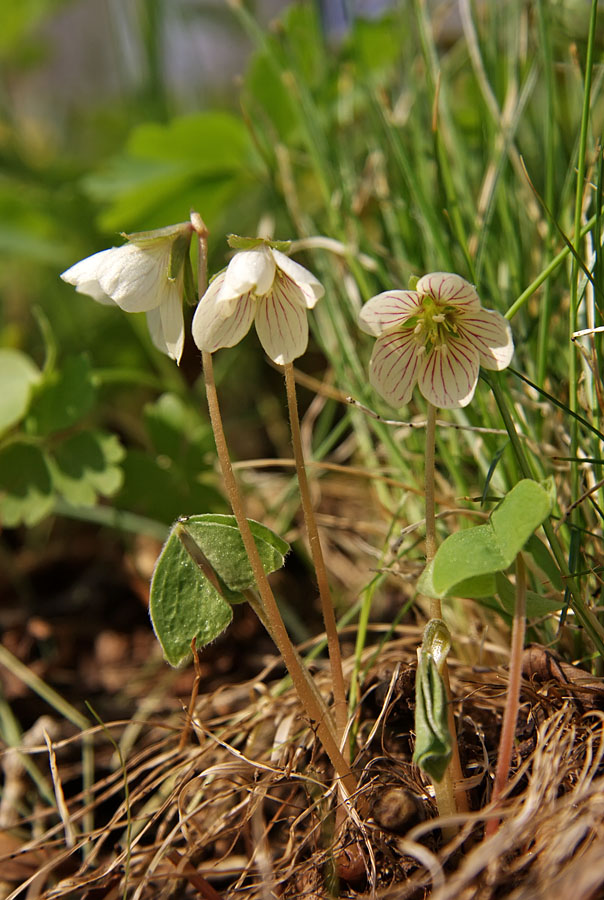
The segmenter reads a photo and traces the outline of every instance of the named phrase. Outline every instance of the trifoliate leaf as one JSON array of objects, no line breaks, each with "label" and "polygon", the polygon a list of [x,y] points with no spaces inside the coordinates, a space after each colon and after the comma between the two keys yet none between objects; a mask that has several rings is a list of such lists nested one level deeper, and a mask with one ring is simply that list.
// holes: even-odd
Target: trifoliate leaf
[{"label": "trifoliate leaf", "polygon": [[31,401],[27,424],[28,432],[39,435],[48,435],[70,427],[80,421],[91,409],[95,401],[96,391],[91,372],[90,362],[84,354],[66,359],[61,369],[48,372],[39,384]]},{"label": "trifoliate leaf", "polygon": [[23,442],[14,442],[0,450],[0,524],[5,527],[14,527],[19,524],[32,525],[42,520],[51,510],[54,500],[54,492],[49,463],[45,453],[37,446]]}]

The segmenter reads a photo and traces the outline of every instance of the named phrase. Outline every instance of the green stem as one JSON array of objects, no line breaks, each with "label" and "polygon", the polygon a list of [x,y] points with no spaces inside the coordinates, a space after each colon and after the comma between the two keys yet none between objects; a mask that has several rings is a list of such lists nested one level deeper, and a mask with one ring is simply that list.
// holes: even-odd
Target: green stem
[{"label": "green stem", "polygon": [[[507,783],[511,762],[518,714],[520,693],[525,630],[526,602],[526,568],[520,552],[516,559],[516,602],[512,630],[508,689],[498,751],[498,758],[492,796],[492,805],[496,808]],[[499,825],[499,818],[488,820],[485,831],[485,839],[497,832]]]},{"label": "green stem", "polygon": [[284,366],[287,397],[295,462],[304,517],[316,574],[329,653],[334,699],[334,711],[337,738],[340,746],[345,733],[347,722],[347,712],[346,689],[343,675],[341,653],[337,626],[328,578],[307,477],[302,444],[298,411],[294,371],[291,361]]},{"label": "green stem", "polygon": [[[436,407],[428,402],[427,409],[426,438],[425,451],[425,516],[426,520],[425,529],[426,560],[429,564],[434,558],[436,551],[435,489],[435,445],[436,423]],[[435,600],[439,611],[431,610],[431,618],[441,618],[440,605],[440,600]]]},{"label": "green stem", "polygon": [[[446,658],[442,664],[441,674],[446,688],[448,725],[452,740],[452,757],[442,780],[433,784],[439,815],[444,816],[455,815],[459,810],[468,811],[466,792],[462,788],[455,788],[456,781],[459,785],[463,779],[456,732],[456,727],[451,700],[452,696]],[[427,408],[425,459],[426,563],[431,563],[436,553],[435,481],[435,445],[437,408],[429,402]],[[440,599],[432,597],[430,601],[430,619],[442,619],[442,608]],[[444,829],[445,838],[453,837],[456,829]]]}]

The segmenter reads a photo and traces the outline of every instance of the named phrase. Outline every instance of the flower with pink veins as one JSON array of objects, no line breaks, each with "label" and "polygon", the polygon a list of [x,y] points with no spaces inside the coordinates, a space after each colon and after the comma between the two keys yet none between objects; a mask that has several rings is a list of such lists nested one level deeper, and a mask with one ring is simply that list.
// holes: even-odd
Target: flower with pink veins
[{"label": "flower with pink veins", "polygon": [[199,349],[212,353],[219,348],[235,346],[247,333],[253,321],[264,350],[273,361],[282,365],[304,354],[308,341],[307,309],[311,309],[323,295],[325,289],[310,272],[266,241],[251,239],[237,239],[252,249],[243,249],[236,253],[226,269],[214,278],[200,301],[194,316],[192,327],[193,338]]},{"label": "flower with pink veins", "polygon": [[425,398],[436,407],[445,408],[465,407],[472,400],[478,379],[480,366],[493,370],[502,370],[510,364],[514,348],[509,323],[499,312],[482,308],[476,289],[457,274],[437,272],[419,278],[414,290],[384,292],[370,299],[361,310],[358,321],[362,330],[377,337],[369,367],[370,383],[392,406],[399,407],[408,404],[416,383]]}]

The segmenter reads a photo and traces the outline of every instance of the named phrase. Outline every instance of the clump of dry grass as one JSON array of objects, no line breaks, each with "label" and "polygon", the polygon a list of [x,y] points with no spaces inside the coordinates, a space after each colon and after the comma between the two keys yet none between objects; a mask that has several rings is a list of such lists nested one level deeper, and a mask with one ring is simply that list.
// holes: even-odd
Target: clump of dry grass
[{"label": "clump of dry grass", "polygon": [[[91,729],[88,734],[53,734],[54,790],[65,795],[64,813],[39,799],[28,817],[10,824],[0,839],[0,867],[3,898],[128,897],[138,900],[186,897],[262,900],[277,897],[360,897],[405,898],[430,896],[434,899],[569,896],[582,900],[594,897],[604,883],[601,861],[604,806],[603,715],[596,707],[601,695],[573,685],[570,668],[564,680],[525,680],[513,775],[505,797],[502,828],[486,842],[482,837],[505,689],[503,669],[477,670],[458,662],[452,669],[462,753],[474,813],[458,817],[459,835],[444,847],[430,789],[411,763],[415,650],[420,630],[404,625],[380,652],[379,661],[367,672],[355,721],[355,769],[361,787],[352,808],[341,807],[330,766],[292,690],[276,690],[275,661],[256,680],[198,696],[184,741],[182,712],[142,723],[123,767],[114,746],[134,724],[120,721]],[[84,739],[94,742],[97,779],[89,796],[73,787],[80,782],[79,746]],[[24,772],[4,765],[16,802],[29,791]],[[22,748],[41,768],[49,758],[48,747],[39,737],[37,746]],[[326,697],[329,693],[328,674],[318,667],[317,680]],[[87,814],[94,816],[95,827],[88,832],[83,824]]]}]

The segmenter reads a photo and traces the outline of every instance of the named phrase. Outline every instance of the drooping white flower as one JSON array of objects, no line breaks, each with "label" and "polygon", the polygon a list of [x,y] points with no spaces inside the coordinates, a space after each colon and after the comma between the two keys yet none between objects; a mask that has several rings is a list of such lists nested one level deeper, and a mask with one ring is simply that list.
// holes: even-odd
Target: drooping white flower
[{"label": "drooping white flower", "polygon": [[220,348],[234,346],[247,334],[253,321],[264,350],[273,361],[279,364],[290,362],[304,353],[308,342],[307,309],[311,309],[323,295],[325,289],[311,273],[268,242],[252,240],[250,249],[243,249],[236,253],[225,270],[216,276],[201,299],[194,316],[192,326],[193,339],[200,349],[211,353]]},{"label": "drooping white flower", "polygon": [[101,251],[75,264],[59,276],[65,281],[75,286],[77,292],[85,294],[102,304],[116,305],[126,312],[145,312],[152,340],[160,350],[179,362],[184,344],[184,321],[182,307],[184,268],[192,232],[191,223],[187,222],[154,231],[125,235],[128,242],[122,246]]},{"label": "drooping white flower", "polygon": [[483,309],[475,288],[458,275],[438,272],[423,276],[417,283],[415,290],[384,292],[370,299],[363,307],[359,316],[359,325],[364,331],[377,337],[369,368],[371,385],[393,406],[399,407],[408,403],[416,383],[425,398],[435,406],[442,408],[465,407],[473,398],[481,365],[490,370],[502,370],[510,364],[514,348],[510,326],[506,319],[496,311]]}]

